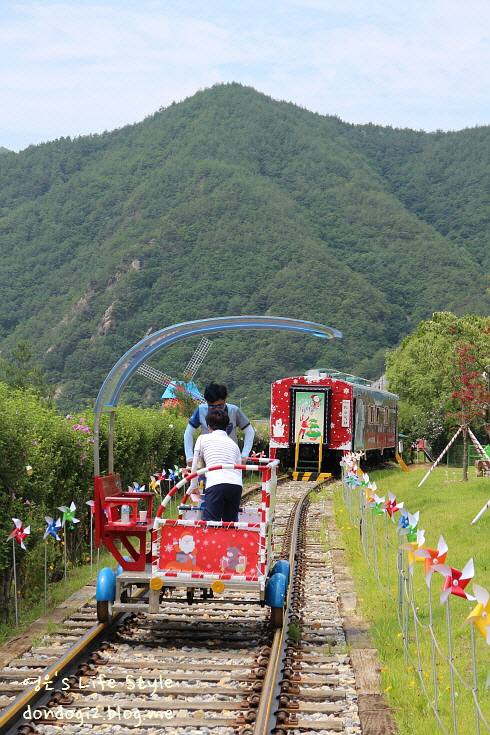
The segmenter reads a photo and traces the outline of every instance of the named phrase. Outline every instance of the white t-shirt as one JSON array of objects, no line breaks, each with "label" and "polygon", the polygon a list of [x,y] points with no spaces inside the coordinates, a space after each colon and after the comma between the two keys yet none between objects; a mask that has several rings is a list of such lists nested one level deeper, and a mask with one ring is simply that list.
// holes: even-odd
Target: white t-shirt
[{"label": "white t-shirt", "polygon": [[[241,464],[241,454],[238,446],[227,434],[225,430],[215,430],[209,433],[200,435],[195,443],[192,468],[192,472],[196,471],[199,456],[203,457],[204,462],[206,467],[225,464]],[[206,487],[208,488],[217,484],[226,483],[238,485],[242,486],[242,471],[233,469],[225,469],[221,470],[217,470],[207,473],[207,478]],[[197,478],[191,481],[191,489],[194,489],[197,485]]]}]

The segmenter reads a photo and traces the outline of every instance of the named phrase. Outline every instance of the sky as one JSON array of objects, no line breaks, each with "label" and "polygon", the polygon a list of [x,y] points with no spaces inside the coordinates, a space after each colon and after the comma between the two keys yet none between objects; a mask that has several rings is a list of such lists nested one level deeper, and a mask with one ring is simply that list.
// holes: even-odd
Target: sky
[{"label": "sky", "polygon": [[289,101],[318,113],[337,116],[346,122],[379,124],[426,130],[453,130],[490,124],[490,2],[486,0],[117,0],[16,1],[2,0],[0,8],[0,145],[15,151],[56,138],[99,133],[139,121],[152,113],[216,83],[236,81],[278,99]]}]

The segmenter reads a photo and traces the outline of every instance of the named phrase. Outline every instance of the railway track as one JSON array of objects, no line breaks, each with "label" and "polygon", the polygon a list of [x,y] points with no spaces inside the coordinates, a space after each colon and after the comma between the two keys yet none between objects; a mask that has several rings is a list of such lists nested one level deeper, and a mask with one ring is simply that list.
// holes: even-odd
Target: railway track
[{"label": "railway track", "polygon": [[131,613],[120,615],[111,627],[95,623],[95,603],[89,603],[20,659],[14,660],[0,674],[0,735],[33,733],[79,733],[131,735],[145,734],[262,735],[274,729],[279,735],[302,732],[322,735],[359,733],[354,681],[337,606],[337,592],[322,540],[324,511],[322,501],[309,502],[306,483],[289,481],[278,487],[275,529],[275,549],[279,557],[292,558],[294,566],[289,605],[284,628],[276,630],[270,625],[268,610],[241,592],[217,596],[210,602],[195,597],[191,606],[184,592],[175,592],[163,602],[157,615]]}]

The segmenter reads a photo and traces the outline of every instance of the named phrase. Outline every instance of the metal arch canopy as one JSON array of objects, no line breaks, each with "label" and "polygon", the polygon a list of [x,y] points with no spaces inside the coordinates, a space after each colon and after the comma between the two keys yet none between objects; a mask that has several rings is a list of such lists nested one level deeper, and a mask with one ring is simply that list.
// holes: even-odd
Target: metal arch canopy
[{"label": "metal arch canopy", "polygon": [[342,336],[341,331],[313,322],[279,317],[257,316],[229,316],[188,322],[171,326],[146,337],[129,350],[115,365],[108,375],[99,393],[95,407],[95,463],[96,474],[98,474],[98,440],[100,415],[107,412],[112,413],[116,410],[119,398],[125,386],[140,365],[160,350],[188,337],[197,335],[223,331],[250,329],[266,329],[295,332],[328,339]]},{"label": "metal arch canopy", "polygon": [[299,332],[322,338],[342,337],[341,332],[323,325],[306,321],[278,317],[256,316],[238,316],[217,318],[188,322],[168,327],[153,334],[140,341],[125,354],[112,369],[106,379],[99,393],[95,408],[95,412],[113,411],[117,406],[120,395],[125,386],[138,367],[155,353],[168,346],[187,337],[202,334],[223,331],[246,329],[270,329],[274,330]]}]

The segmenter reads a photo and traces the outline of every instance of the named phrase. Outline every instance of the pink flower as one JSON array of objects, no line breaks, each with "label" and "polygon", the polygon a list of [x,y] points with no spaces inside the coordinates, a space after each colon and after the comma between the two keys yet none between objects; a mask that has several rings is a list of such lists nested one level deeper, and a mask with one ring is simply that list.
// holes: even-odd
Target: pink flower
[{"label": "pink flower", "polygon": [[71,419],[73,417],[69,414],[67,414],[65,418],[67,419]]},{"label": "pink flower", "polygon": [[32,444],[33,446],[37,446],[38,445],[37,441],[33,441]]}]

